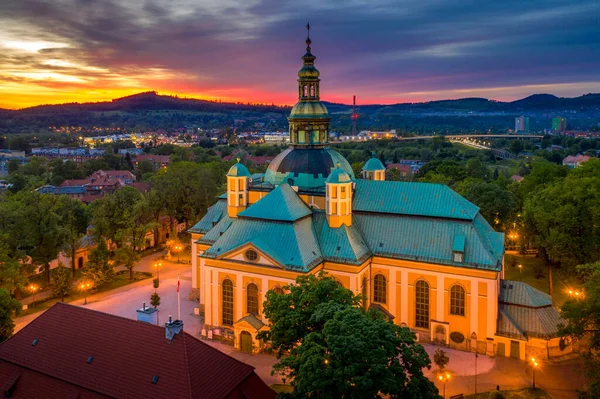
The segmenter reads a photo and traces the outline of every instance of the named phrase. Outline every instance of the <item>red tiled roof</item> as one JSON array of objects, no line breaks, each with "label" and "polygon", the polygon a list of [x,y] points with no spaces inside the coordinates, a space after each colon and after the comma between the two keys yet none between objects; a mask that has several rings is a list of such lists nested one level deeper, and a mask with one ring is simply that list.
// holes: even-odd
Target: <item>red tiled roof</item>
[{"label": "red tiled roof", "polygon": [[523,178],[523,177],[519,175],[512,175],[511,178],[514,182],[519,182],[524,179]]},{"label": "red tiled roof", "polygon": [[[253,368],[227,355],[184,332],[176,335],[173,340],[166,340],[164,328],[146,323],[62,303],[57,303],[0,346],[0,385],[5,384],[14,373],[24,368],[28,369],[26,378],[17,382],[12,397],[19,398],[28,397],[31,388],[22,383],[32,378],[37,381],[35,387],[46,398],[66,398],[70,391],[80,392],[79,398],[109,396],[113,397],[184,398],[275,398],[275,394],[256,375]],[[10,363],[11,371],[6,371],[6,363]],[[157,383],[152,382],[154,376],[158,376]],[[91,363],[86,361],[92,356]]]},{"label": "red tiled roof", "polygon": [[151,187],[149,182],[135,182],[130,185],[133,187],[137,190],[142,193],[145,193],[149,191]]},{"label": "red tiled roof", "polygon": [[402,173],[411,173],[412,171],[410,165],[404,164],[394,163],[387,165],[387,169],[395,169]]},{"label": "red tiled roof", "polygon": [[563,164],[566,163],[582,163],[587,161],[592,157],[579,154],[580,155],[572,156],[568,156],[563,160]]}]

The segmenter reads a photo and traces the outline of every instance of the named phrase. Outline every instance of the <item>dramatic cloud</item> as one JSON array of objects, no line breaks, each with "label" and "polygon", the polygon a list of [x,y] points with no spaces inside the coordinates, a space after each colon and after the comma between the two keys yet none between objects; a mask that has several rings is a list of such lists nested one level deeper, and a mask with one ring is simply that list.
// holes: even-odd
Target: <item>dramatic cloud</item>
[{"label": "dramatic cloud", "polygon": [[597,24],[600,6],[597,0],[580,0],[576,2],[553,0],[456,1],[452,0],[311,0],[307,1],[261,0],[2,0],[0,9],[0,107],[19,107],[42,103],[73,101],[97,101],[148,90],[210,99],[291,104],[295,102],[295,77],[304,49],[305,23],[311,21],[313,46],[323,81],[323,98],[331,101],[348,102],[355,93],[361,102],[384,103],[476,96],[505,100],[540,92],[571,96],[600,91],[600,35]]}]

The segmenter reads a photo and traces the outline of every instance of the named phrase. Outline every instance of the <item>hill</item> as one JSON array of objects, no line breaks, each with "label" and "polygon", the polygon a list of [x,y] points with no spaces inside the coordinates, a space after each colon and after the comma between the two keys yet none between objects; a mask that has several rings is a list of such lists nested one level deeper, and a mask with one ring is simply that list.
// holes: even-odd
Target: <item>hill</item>
[{"label": "hill", "polygon": [[[239,129],[255,129],[259,127],[270,129],[286,129],[290,106],[284,106],[220,102],[160,95],[155,92],[146,92],[105,102],[44,105],[17,110],[0,110],[0,133],[7,134],[42,131],[49,126],[77,126],[122,127],[140,130],[171,129],[187,126],[196,126],[204,128],[215,128],[235,126]],[[537,94],[511,102],[496,101],[483,98],[469,98],[385,105],[379,104],[359,105],[359,129],[403,129],[409,132],[462,131],[469,130],[502,131],[514,127],[514,117],[522,114],[531,116],[531,130],[549,128],[549,119],[554,115],[568,116],[572,128],[588,128],[600,121],[600,94],[588,94],[573,98],[563,98],[548,94]],[[344,132],[349,131],[351,124],[350,116],[352,109],[351,105],[325,102],[332,117],[332,129]]]}]

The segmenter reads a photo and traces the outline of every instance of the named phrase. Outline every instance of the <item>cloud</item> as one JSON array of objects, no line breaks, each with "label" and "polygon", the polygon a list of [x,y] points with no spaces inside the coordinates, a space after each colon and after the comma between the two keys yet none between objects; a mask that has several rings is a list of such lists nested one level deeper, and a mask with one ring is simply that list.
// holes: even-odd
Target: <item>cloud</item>
[{"label": "cloud", "polygon": [[[258,101],[292,104],[296,99],[295,76],[303,52],[306,21],[311,21],[313,48],[322,77],[322,91],[324,99],[349,101],[352,93],[369,102],[390,102],[413,99],[426,100],[459,94],[511,99],[532,93],[541,86],[552,92],[554,87],[566,95],[582,95],[586,86],[597,87],[600,58],[600,37],[597,33],[597,17],[600,5],[596,0],[582,0],[572,4],[557,0],[518,1],[388,0],[311,0],[303,2],[284,0],[150,0],[128,1],[104,0],[4,0],[0,5],[0,79],[19,79],[21,85],[52,87],[54,99],[88,98],[144,89],[229,100]],[[35,95],[19,103],[19,92],[7,92],[5,87],[2,92],[18,106],[35,104]]]}]

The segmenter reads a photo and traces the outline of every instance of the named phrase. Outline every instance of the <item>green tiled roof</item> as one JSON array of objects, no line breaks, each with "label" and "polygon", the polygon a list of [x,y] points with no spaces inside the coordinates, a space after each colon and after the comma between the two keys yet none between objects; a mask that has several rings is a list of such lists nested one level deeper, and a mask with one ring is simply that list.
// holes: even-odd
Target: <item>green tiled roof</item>
[{"label": "green tiled roof", "polygon": [[362,168],[362,170],[367,171],[377,171],[384,170],[386,169],[382,162],[377,158],[376,157],[372,157],[366,162]]},{"label": "green tiled roof", "polygon": [[326,183],[332,184],[341,183],[347,183],[351,181],[353,181],[352,180],[349,174],[338,166],[331,173],[326,180]]},{"label": "green tiled roof", "polygon": [[245,244],[249,243],[266,253],[285,268],[305,272],[322,262],[322,255],[312,227],[312,218],[305,218],[292,222],[284,222],[237,218],[230,226],[202,256],[210,258],[217,258]]},{"label": "green tiled roof", "polygon": [[199,233],[204,234],[211,230],[214,226],[223,216],[227,214],[227,204],[226,200],[221,199],[222,195],[217,202],[209,208],[205,216],[196,224],[187,231],[193,233]]},{"label": "green tiled roof", "polygon": [[246,322],[251,326],[258,331],[259,330],[263,327],[265,326],[265,324],[253,314],[249,314],[235,322],[234,324],[237,324],[242,322]]},{"label": "green tiled roof", "polygon": [[321,211],[315,211],[313,214],[313,224],[318,237],[321,251],[325,260],[339,263],[360,264],[370,257],[371,253],[355,224],[349,227],[343,224],[340,228],[330,228],[327,222],[325,213]]},{"label": "green tiled roof", "polygon": [[[448,220],[437,218],[425,218],[409,217],[398,215],[370,214],[354,213],[352,223],[356,223],[369,248],[374,255],[393,258],[428,262],[463,267],[497,271],[501,270],[503,253],[486,244],[486,241],[481,239],[482,233],[470,221]],[[463,262],[454,262],[452,255],[453,242],[456,235],[463,235],[465,239],[465,248]]]},{"label": "green tiled roof", "polygon": [[247,168],[242,164],[238,162],[238,163],[234,164],[229,170],[227,174],[227,176],[236,177],[249,177],[251,176]]},{"label": "green tiled roof", "polygon": [[500,290],[499,301],[509,304],[531,307],[537,307],[552,306],[552,301],[551,296],[534,288],[527,284],[522,282],[506,280],[502,280]]},{"label": "green tiled roof", "polygon": [[498,335],[526,338],[534,337],[546,339],[558,336],[558,325],[564,322],[559,313],[552,305],[552,301],[550,296],[522,282],[505,280],[501,280],[499,299],[499,308],[497,330]]},{"label": "green tiled roof", "polygon": [[356,189],[353,204],[353,210],[357,211],[398,214],[472,220],[473,220],[479,211],[478,207],[474,205],[445,185],[441,184],[407,182],[385,181],[377,181],[358,179],[356,183]]},{"label": "green tiled roof", "polygon": [[204,236],[197,241],[198,243],[212,245],[230,226],[235,219],[230,217],[226,211],[220,219],[214,226],[211,230],[207,232]]},{"label": "green tiled roof", "polygon": [[245,210],[239,213],[238,217],[268,220],[287,221],[294,221],[311,214],[310,208],[301,200],[293,189],[287,184],[281,184],[260,200],[250,206]]}]

